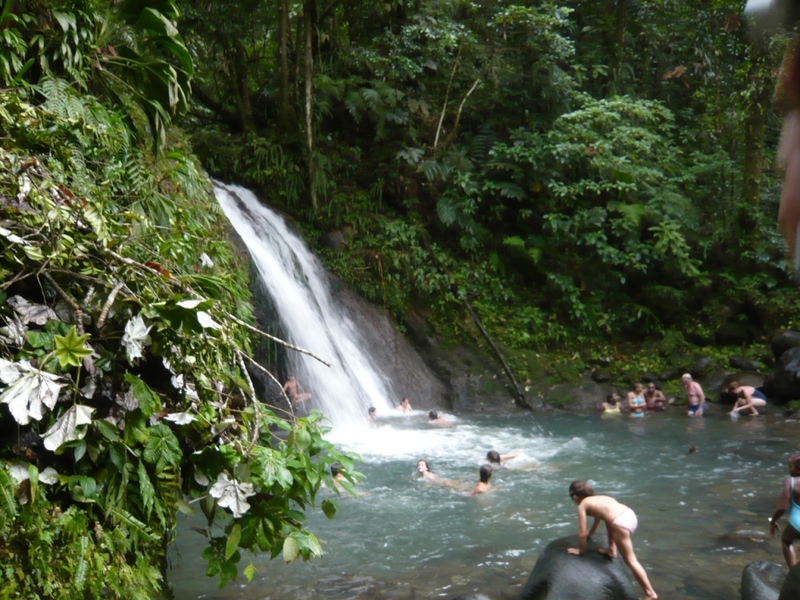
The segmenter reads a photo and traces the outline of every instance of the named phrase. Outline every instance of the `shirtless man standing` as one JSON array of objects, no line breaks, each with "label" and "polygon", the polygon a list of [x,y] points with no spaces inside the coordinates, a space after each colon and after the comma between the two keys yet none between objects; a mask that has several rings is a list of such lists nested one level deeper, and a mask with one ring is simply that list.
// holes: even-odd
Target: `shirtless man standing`
[{"label": "shirtless man standing", "polygon": [[703,416],[705,407],[705,395],[699,383],[693,381],[691,374],[687,373],[682,375],[682,379],[688,405],[687,416]]},{"label": "shirtless man standing", "polygon": [[[586,541],[596,530],[601,520],[605,522],[608,534],[609,546],[599,551],[611,558],[616,558],[618,549],[626,563],[645,592],[647,600],[655,600],[657,595],[649,581],[647,574],[635,555],[631,538],[638,525],[635,513],[628,507],[608,496],[595,494],[591,486],[582,481],[574,481],[569,488],[570,497],[578,504],[579,534],[579,548],[568,548],[568,553],[580,555],[585,551]],[[591,529],[587,531],[587,516],[594,517],[594,522]]]}]

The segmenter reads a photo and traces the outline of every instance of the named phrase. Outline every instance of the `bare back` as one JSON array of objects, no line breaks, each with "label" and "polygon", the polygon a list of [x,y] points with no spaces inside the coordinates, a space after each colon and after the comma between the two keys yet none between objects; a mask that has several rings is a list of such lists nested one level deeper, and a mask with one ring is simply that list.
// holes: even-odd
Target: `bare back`
[{"label": "bare back", "polygon": [[608,496],[602,495],[589,496],[582,500],[579,506],[585,511],[587,515],[611,523],[629,507]]}]

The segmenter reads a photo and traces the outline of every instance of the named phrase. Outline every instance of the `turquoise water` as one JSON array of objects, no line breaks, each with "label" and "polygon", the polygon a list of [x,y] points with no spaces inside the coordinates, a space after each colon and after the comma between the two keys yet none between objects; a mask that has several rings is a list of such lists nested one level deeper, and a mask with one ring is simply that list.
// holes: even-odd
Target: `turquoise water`
[{"label": "turquoise water", "polygon": [[[738,598],[742,568],[750,561],[764,559],[783,565],[779,542],[767,536],[767,521],[779,498],[789,452],[798,451],[798,422],[770,415],[734,420],[720,413],[692,420],[678,410],[637,419],[624,417],[519,415],[454,417],[452,428],[431,428],[423,412],[386,417],[378,427],[332,432],[332,441],[363,456],[359,470],[366,475],[357,498],[342,496],[336,518],[328,521],[318,510],[311,514],[308,527],[320,538],[326,554],[322,559],[285,565],[266,556],[250,556],[258,572],[249,585],[242,577],[222,591],[204,575],[205,563],[198,557],[204,541],[184,520],[173,552],[170,578],[177,599],[374,599],[449,598],[468,591],[481,591],[495,600],[516,599],[539,553],[550,540],[577,532],[576,510],[566,494],[569,483],[576,479],[592,480],[598,493],[608,493],[634,509],[640,519],[633,545],[660,597],[694,599]],[[494,472],[492,492],[482,496],[469,496],[487,450],[520,451],[520,456]],[[435,473],[452,481],[452,487],[421,482],[415,469],[417,458],[428,458]]]}]

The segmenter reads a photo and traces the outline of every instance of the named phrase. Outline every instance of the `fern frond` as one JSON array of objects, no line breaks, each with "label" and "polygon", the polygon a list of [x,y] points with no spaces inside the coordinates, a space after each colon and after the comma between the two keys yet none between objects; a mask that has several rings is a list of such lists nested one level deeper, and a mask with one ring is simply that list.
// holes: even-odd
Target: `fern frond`
[{"label": "fern frond", "polygon": [[0,532],[4,528],[7,522],[15,519],[18,515],[18,508],[14,493],[16,487],[15,482],[8,471],[5,467],[0,467]]}]

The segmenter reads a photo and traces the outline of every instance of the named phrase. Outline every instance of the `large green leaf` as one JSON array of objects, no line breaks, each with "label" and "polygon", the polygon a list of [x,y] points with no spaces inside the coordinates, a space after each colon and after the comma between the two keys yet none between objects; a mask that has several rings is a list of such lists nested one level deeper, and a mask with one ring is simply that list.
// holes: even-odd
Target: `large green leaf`
[{"label": "large green leaf", "polygon": [[154,464],[157,470],[161,471],[168,467],[178,467],[182,455],[179,442],[168,426],[160,424],[149,429],[149,433],[143,456],[148,463]]}]

